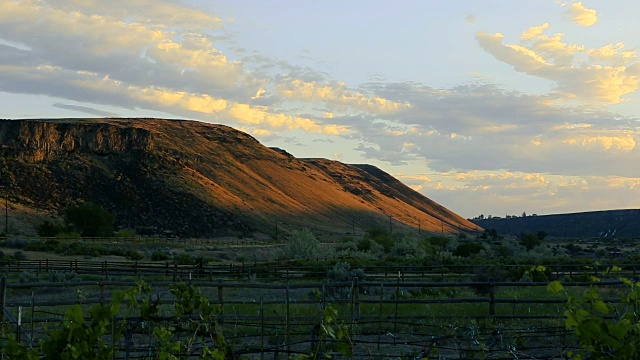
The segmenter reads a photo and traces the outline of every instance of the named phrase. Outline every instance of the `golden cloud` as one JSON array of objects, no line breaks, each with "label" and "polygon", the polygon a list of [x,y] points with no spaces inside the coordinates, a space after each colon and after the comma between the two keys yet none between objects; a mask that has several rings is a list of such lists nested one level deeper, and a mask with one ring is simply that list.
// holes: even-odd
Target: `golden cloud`
[{"label": "golden cloud", "polygon": [[[504,36],[499,33],[491,34],[481,31],[476,34],[476,38],[483,49],[499,60],[511,65],[518,71],[556,82],[559,93],[555,98],[570,100],[574,99],[578,100],[608,104],[615,104],[624,101],[623,96],[636,91],[640,85],[640,62],[635,61],[636,57],[635,53],[631,51],[621,51],[624,44],[620,43],[596,49],[586,49],[581,45],[568,44],[562,41],[563,34],[556,34],[551,36],[541,33],[547,27],[543,26],[527,29],[520,37],[526,39],[526,44],[503,44]],[[613,64],[582,63],[574,64],[574,54],[589,54],[591,60],[610,60]]]},{"label": "golden cloud", "polygon": [[291,100],[302,101],[318,101],[339,107],[349,107],[361,111],[376,113],[387,113],[409,108],[411,104],[391,101],[387,99],[375,96],[370,96],[354,91],[348,89],[345,84],[340,82],[332,85],[321,85],[314,82],[308,82],[297,79],[281,84],[277,88],[279,94]]},{"label": "golden cloud", "polygon": [[347,127],[334,124],[325,125],[321,125],[310,119],[297,116],[291,116],[280,113],[269,113],[266,107],[253,107],[247,104],[236,103],[228,110],[228,114],[243,123],[254,125],[268,125],[273,128],[284,128],[290,130],[302,130],[313,133],[323,133],[333,135],[337,135],[348,131]]},{"label": "golden cloud", "polygon": [[564,140],[565,143],[572,145],[579,145],[585,147],[591,147],[595,146],[605,150],[615,150],[624,152],[628,152],[636,148],[636,143],[631,133],[620,136],[580,136]]},{"label": "golden cloud", "polygon": [[574,2],[570,7],[565,13],[566,17],[570,20],[574,22],[579,25],[587,27],[592,25],[597,22],[597,14],[596,10],[586,8],[581,2]]},{"label": "golden cloud", "polygon": [[549,27],[549,23],[544,23],[543,25],[535,27],[532,27],[526,30],[521,33],[520,38],[522,40],[526,40],[534,38],[541,34]]}]

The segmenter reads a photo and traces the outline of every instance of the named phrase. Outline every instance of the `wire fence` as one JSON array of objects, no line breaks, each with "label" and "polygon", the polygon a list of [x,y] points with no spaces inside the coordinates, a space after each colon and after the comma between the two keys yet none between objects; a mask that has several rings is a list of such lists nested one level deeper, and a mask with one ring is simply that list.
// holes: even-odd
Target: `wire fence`
[{"label": "wire fence", "polygon": [[[85,308],[109,302],[114,292],[134,286],[134,279],[144,279],[153,289],[152,297],[161,301],[163,308],[159,321],[168,316],[176,300],[167,289],[176,282],[188,283],[200,290],[212,302],[221,306],[216,319],[235,355],[250,358],[289,358],[298,354],[308,354],[321,341],[330,343],[333,339],[319,336],[324,310],[332,306],[337,312],[335,323],[348,327],[352,344],[354,358],[420,358],[426,356],[448,359],[459,359],[483,357],[552,359],[561,357],[577,345],[575,338],[565,328],[563,318],[565,298],[555,296],[546,291],[547,282],[461,281],[414,281],[418,274],[438,274],[438,267],[404,267],[400,273],[394,272],[398,267],[378,268],[377,274],[393,274],[375,281],[319,281],[299,275],[305,273],[321,273],[325,267],[276,266],[278,277],[269,272],[269,277],[259,278],[254,275],[261,266],[244,266],[240,273],[229,270],[210,277],[193,275],[198,271],[186,272],[187,268],[179,267],[179,274],[175,276],[176,267],[142,263],[108,263],[109,280],[54,281],[18,282],[12,271],[44,273],[47,263],[53,269],[75,271],[88,278],[103,270],[102,265],[90,266],[81,262],[49,262],[42,263],[3,264],[4,277],[0,279],[1,322],[4,330],[29,347],[38,348],[40,340],[46,337],[47,331],[59,325],[66,308],[80,303]],[[157,344],[146,327],[138,329],[121,339],[107,338],[117,350],[117,359],[151,359]],[[622,281],[607,280],[596,283],[584,282],[564,282],[565,287],[578,292],[595,285],[602,293],[604,301],[614,307],[622,306],[618,295],[623,290]],[[117,320],[132,323],[141,320],[133,315]],[[635,264],[621,267],[631,275],[635,274]],[[177,331],[172,336],[183,339],[194,335]],[[130,276],[131,280],[117,280],[116,274]],[[206,267],[207,271],[227,269],[220,267]],[[569,273],[578,269],[569,266]],[[125,265],[134,267],[123,271]]]},{"label": "wire fence", "polygon": [[[150,277],[174,281],[201,280],[213,281],[224,280],[278,281],[300,279],[323,279],[336,263],[357,263],[358,260],[345,257],[318,257],[314,258],[291,260],[280,260],[260,262],[247,262],[220,264],[216,263],[211,264],[201,259],[189,264],[183,264],[178,261],[110,261],[56,260],[49,259],[35,260],[19,260],[8,258],[0,260],[0,272],[16,275],[27,273],[36,279],[47,278],[60,273],[66,273],[87,276],[97,280],[105,280],[138,277]],[[369,280],[389,281],[398,278],[402,281],[440,281],[465,280],[474,276],[489,277],[482,274],[486,272],[508,274],[512,278],[517,274],[521,275],[532,267],[540,264],[500,264],[486,265],[433,264],[429,265],[358,265],[357,268],[363,270]],[[600,277],[620,277],[637,278],[640,274],[640,264],[545,264],[549,280],[563,279],[568,280],[583,279],[588,280],[591,276]],[[615,266],[619,270],[612,274],[607,271]],[[315,262],[321,265],[310,264]]]}]

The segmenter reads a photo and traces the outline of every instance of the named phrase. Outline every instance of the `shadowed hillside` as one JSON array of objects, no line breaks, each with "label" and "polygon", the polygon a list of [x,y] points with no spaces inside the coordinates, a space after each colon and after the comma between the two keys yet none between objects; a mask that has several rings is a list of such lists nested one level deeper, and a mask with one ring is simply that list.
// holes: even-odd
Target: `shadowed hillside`
[{"label": "shadowed hillside", "polygon": [[323,159],[298,159],[282,150],[265,147],[249,135],[226,126],[181,120],[145,119],[41,119],[37,120],[0,120],[0,174],[7,185],[12,206],[57,213],[69,206],[90,200],[113,212],[119,227],[135,229],[139,234],[160,234],[182,236],[213,236],[230,233],[244,235],[254,232],[271,233],[276,222],[284,229],[303,227],[329,232],[346,233],[365,230],[374,226],[387,226],[391,216],[394,226],[449,233],[475,230],[475,225],[416,192],[381,170],[369,165],[349,165]]},{"label": "shadowed hillside", "polygon": [[517,217],[477,220],[473,220],[477,225],[486,229],[496,229],[500,234],[513,235],[518,235],[522,233],[536,233],[544,230],[549,236],[573,238],[640,238],[640,210],[634,209],[632,210],[615,210],[536,216]]}]

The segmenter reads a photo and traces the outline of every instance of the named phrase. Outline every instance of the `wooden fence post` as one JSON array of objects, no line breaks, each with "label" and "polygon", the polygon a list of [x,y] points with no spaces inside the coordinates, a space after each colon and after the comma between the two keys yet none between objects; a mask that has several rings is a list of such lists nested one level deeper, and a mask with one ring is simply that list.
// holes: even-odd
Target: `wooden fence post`
[{"label": "wooden fence post", "polygon": [[287,352],[290,353],[291,348],[290,345],[290,338],[289,334],[290,330],[290,307],[289,294],[290,296],[289,287],[289,280],[287,277],[286,290],[286,297],[285,301],[286,305],[286,321],[285,326],[286,330],[285,335],[285,340]]},{"label": "wooden fence post", "polygon": [[261,315],[260,324],[260,346],[261,360],[265,359],[264,358],[264,308],[263,299],[261,296],[260,301],[260,317]]},{"label": "wooden fence post", "polygon": [[177,278],[178,266],[178,264],[176,260],[174,263],[173,281],[174,282],[176,282]]},{"label": "wooden fence post", "polygon": [[221,305],[220,310],[220,314],[222,318],[224,315],[224,297],[223,299],[224,294],[224,290],[223,286],[218,286],[218,301]]},{"label": "wooden fence post", "polygon": [[394,328],[393,344],[395,345],[396,334],[397,330],[398,314],[398,307],[400,294],[400,290],[399,286],[401,278],[401,273],[399,270],[398,274],[396,290],[395,306],[394,319]]},{"label": "wooden fence post", "polygon": [[489,278],[489,314],[491,318],[493,318],[495,314],[495,291],[494,280],[491,276],[491,278]]},{"label": "wooden fence post", "polygon": [[20,306],[18,306],[18,315],[16,325],[16,340],[19,344],[21,341],[21,333],[22,313],[22,307]]},{"label": "wooden fence post", "polygon": [[382,324],[383,304],[384,284],[385,283],[381,282],[380,287],[379,309],[378,324],[378,335],[377,348],[378,352],[380,350],[380,346],[382,329]]},{"label": "wooden fence post", "polygon": [[1,277],[0,280],[0,322],[1,332],[4,337],[4,323],[5,319],[6,299],[6,277]]},{"label": "wooden fence post", "polygon": [[29,341],[29,345],[32,349],[33,346],[34,334],[34,324],[35,304],[35,296],[33,291],[32,290],[31,307],[31,314],[30,321],[31,333]]}]

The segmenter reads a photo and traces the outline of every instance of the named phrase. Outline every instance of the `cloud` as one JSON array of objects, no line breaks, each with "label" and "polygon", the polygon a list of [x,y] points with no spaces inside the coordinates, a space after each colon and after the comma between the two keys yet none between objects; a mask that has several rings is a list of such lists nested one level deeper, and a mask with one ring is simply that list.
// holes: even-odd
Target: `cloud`
[{"label": "cloud", "polygon": [[[222,21],[217,17],[174,1],[117,0],[108,4],[100,1],[59,0],[14,2],[5,0],[1,2],[3,10],[0,14],[0,32],[4,38],[0,46],[1,89],[7,92],[44,94],[71,100],[126,107],[159,110],[180,116],[197,117],[209,120],[224,119],[233,123],[276,129],[299,130],[336,135],[347,131],[346,126],[332,123],[322,116],[308,117],[278,111],[264,106],[277,99],[265,96],[270,77],[261,78],[246,70],[240,60],[231,60],[214,45],[222,37],[210,32],[222,27]],[[264,57],[264,63],[296,72],[300,70],[283,62],[276,62]]]},{"label": "cloud", "polygon": [[634,201],[640,194],[640,177],[585,176],[559,176],[517,172],[513,173],[503,173],[479,171],[465,173],[443,173],[431,175],[435,179],[430,183],[418,183],[411,186],[422,186],[421,192],[438,202],[448,204],[452,208],[457,209],[464,217],[474,217],[481,214],[498,216],[518,215],[525,211],[529,214],[548,214],[574,212],[578,209],[607,209],[638,208]]},{"label": "cloud", "polygon": [[104,111],[89,107],[85,106],[77,105],[73,105],[60,103],[56,103],[51,106],[58,108],[81,112],[102,117],[118,117],[119,115],[115,113]]},{"label": "cloud", "polygon": [[581,2],[574,2],[565,13],[565,17],[569,20],[579,25],[587,27],[594,25],[597,21],[597,14],[596,10],[586,8]]},{"label": "cloud", "polygon": [[326,104],[330,109],[343,112],[347,112],[351,109],[357,111],[372,113],[386,113],[408,108],[410,104],[399,102],[390,101],[384,98],[376,96],[369,96],[357,91],[354,91],[347,88],[345,83],[339,82],[331,84],[319,84],[315,82],[308,82],[297,79],[293,79],[279,84],[277,91],[280,95],[289,100],[312,102],[321,102]]},{"label": "cloud", "polygon": [[414,160],[424,160],[430,169],[438,172],[483,170],[534,173],[545,173],[570,176],[584,175],[597,176],[614,175],[628,177],[634,176],[633,159],[639,156],[640,120],[604,111],[596,111],[578,107],[560,106],[548,101],[546,96],[528,95],[506,90],[494,85],[478,82],[443,90],[412,83],[367,84],[368,91],[391,100],[401,98],[411,103],[411,108],[400,113],[380,116],[339,117],[332,119],[338,123],[350,123],[351,137],[358,137],[362,143],[358,148],[364,158],[375,159],[393,164],[406,164]]},{"label": "cloud", "polygon": [[468,24],[473,25],[476,23],[476,16],[471,14],[469,14],[465,16],[465,20]]},{"label": "cloud", "polygon": [[[638,90],[640,83],[640,65],[634,51],[622,51],[624,44],[620,43],[597,49],[586,49],[581,45],[568,44],[562,40],[563,34],[559,33],[551,36],[542,33],[549,27],[544,25],[530,28],[521,33],[521,44],[504,44],[504,35],[497,33],[492,34],[482,31],[476,32],[476,39],[482,48],[497,59],[512,66],[517,71],[552,81],[556,84],[556,90],[561,99],[606,105],[619,103],[625,100],[625,96]],[[591,63],[575,60],[576,55],[590,55]]]},{"label": "cloud", "polygon": [[195,30],[218,28],[222,26],[222,20],[208,13],[175,1],[159,0],[111,0],[107,2],[100,0],[60,0],[38,1],[22,0],[21,2],[33,7],[37,6],[47,9],[58,9],[64,12],[76,12],[86,14],[97,14],[104,17],[115,19],[129,19],[133,21],[148,24],[161,24],[165,28],[177,27]]}]

